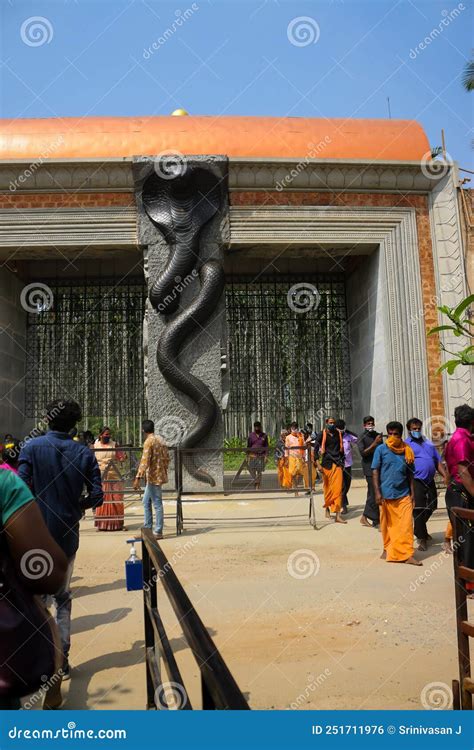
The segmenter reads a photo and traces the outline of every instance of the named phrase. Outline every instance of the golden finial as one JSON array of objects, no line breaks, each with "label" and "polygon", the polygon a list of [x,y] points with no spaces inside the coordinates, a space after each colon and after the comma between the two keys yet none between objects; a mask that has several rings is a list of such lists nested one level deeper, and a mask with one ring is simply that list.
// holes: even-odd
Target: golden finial
[{"label": "golden finial", "polygon": [[172,116],[187,116],[190,114],[186,110],[182,108],[178,108],[171,113]]}]

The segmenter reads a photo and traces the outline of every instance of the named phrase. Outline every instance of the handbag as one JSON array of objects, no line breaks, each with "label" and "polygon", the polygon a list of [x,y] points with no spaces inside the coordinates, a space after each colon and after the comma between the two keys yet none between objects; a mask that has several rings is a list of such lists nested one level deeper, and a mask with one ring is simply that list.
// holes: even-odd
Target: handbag
[{"label": "handbag", "polygon": [[0,524],[0,697],[19,698],[37,691],[56,673],[61,665],[61,651],[59,633],[55,622],[39,597],[31,592],[17,574],[4,537],[3,529]]}]

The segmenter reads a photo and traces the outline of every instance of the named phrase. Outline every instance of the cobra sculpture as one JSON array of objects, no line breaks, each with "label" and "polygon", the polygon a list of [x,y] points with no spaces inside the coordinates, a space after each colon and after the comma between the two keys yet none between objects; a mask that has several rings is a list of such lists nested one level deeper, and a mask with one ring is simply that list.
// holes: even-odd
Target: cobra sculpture
[{"label": "cobra sculpture", "polygon": [[[167,382],[186,395],[197,405],[197,419],[194,425],[181,439],[180,448],[196,448],[212,430],[219,412],[215,398],[207,385],[189,372],[183,369],[179,359],[180,351],[186,339],[202,330],[218,306],[224,287],[224,275],[222,264],[214,259],[201,264],[199,270],[200,290],[195,299],[185,308],[170,319],[179,309],[182,288],[180,282],[196,272],[196,268],[199,264],[199,246],[202,229],[217,213],[221,204],[222,196],[219,178],[204,168],[186,164],[185,168],[180,164],[176,174],[153,174],[143,183],[142,200],[145,211],[153,223],[162,233],[171,250],[166,267],[152,283],[149,293],[150,302],[154,309],[166,317],[167,322],[157,346],[157,363],[160,371]],[[197,465],[192,457],[186,463],[187,470],[198,481],[214,486],[216,481],[209,473]]]}]

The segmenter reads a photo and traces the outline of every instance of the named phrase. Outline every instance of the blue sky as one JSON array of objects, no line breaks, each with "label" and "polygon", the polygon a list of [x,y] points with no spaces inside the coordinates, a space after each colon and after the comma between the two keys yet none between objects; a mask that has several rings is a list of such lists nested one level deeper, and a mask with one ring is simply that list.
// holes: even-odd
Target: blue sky
[{"label": "blue sky", "polygon": [[[292,0],[177,0],[173,2],[150,0],[2,0],[0,115],[4,117],[31,117],[168,114],[180,105],[193,114],[224,114],[326,117],[386,117],[388,96],[393,118],[415,118],[423,124],[433,147],[441,143],[440,129],[445,128],[448,153],[467,169],[472,167],[472,96],[463,91],[460,76],[471,49],[472,2],[449,0],[369,0],[330,0],[306,2]],[[187,17],[178,27],[176,20],[188,10]],[[34,17],[40,17],[39,30],[32,27]],[[423,50],[419,43],[431,35]]]}]

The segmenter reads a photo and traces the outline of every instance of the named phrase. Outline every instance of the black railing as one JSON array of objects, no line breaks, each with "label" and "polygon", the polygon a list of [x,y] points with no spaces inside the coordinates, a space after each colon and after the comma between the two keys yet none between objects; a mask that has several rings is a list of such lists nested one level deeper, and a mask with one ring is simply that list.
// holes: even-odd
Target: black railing
[{"label": "black railing", "polygon": [[458,645],[459,680],[453,680],[453,709],[472,710],[473,706],[472,699],[474,692],[474,681],[471,677],[471,667],[469,638],[474,636],[474,623],[468,621],[466,582],[474,583],[474,569],[464,564],[464,546],[467,542],[468,536],[472,531],[474,520],[474,510],[455,507],[451,509],[451,515],[453,526],[453,552],[456,616],[456,625]]},{"label": "black railing", "polygon": [[[177,490],[177,534],[181,533],[183,529],[182,495],[205,494],[216,493],[226,495],[251,493],[265,496],[273,493],[284,494],[298,494],[302,492],[309,496],[308,519],[313,528],[317,529],[314,502],[314,494],[317,482],[322,482],[315,462],[314,449],[310,446],[283,448],[280,454],[275,455],[275,448],[262,449],[258,450],[246,448],[190,449],[178,449],[176,461],[178,469]],[[214,484],[204,484],[194,479],[193,475],[196,469],[205,474],[213,480]],[[298,465],[290,463],[290,456],[298,459]]]},{"label": "black railing", "polygon": [[[200,670],[201,680],[202,710],[219,709],[248,710],[249,706],[217,648],[183,588],[165,554],[149,529],[142,529],[146,669],[147,709],[192,709],[191,703],[165,629],[157,604],[157,583],[159,579],[170,602],[185,637]],[[168,679],[164,683],[161,677],[160,658],[164,664]]]}]

